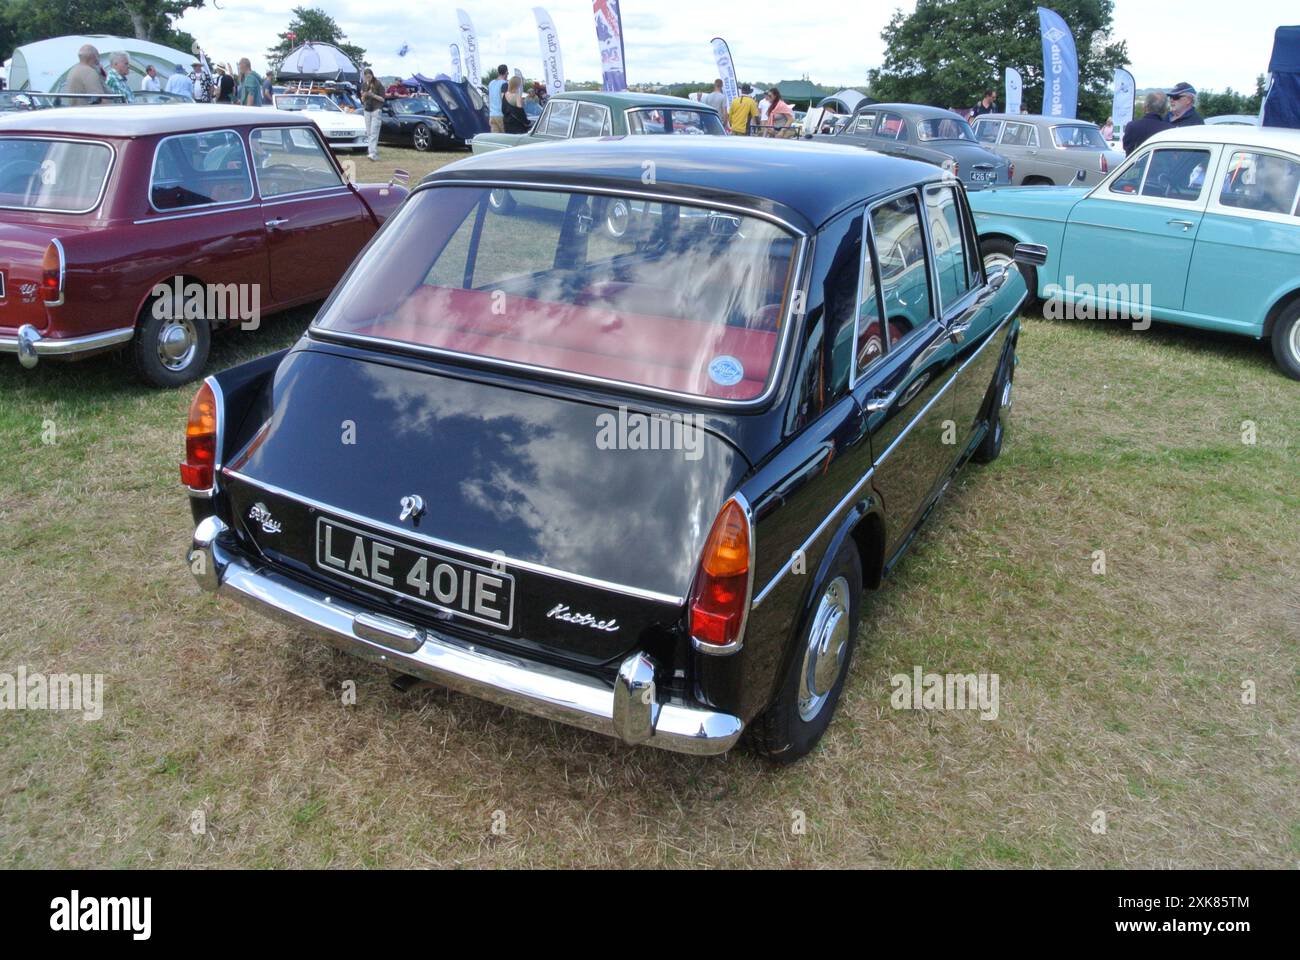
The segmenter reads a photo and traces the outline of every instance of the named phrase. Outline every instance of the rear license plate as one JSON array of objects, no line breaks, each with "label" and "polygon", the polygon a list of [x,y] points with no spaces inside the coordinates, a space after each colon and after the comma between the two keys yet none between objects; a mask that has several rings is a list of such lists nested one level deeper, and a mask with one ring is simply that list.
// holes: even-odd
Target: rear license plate
[{"label": "rear license plate", "polygon": [[972,182],[979,182],[984,183],[996,181],[996,171],[973,170],[971,176]]},{"label": "rear license plate", "polygon": [[509,574],[410,547],[330,519],[317,517],[315,563],[321,571],[507,631],[512,627],[514,578]]}]

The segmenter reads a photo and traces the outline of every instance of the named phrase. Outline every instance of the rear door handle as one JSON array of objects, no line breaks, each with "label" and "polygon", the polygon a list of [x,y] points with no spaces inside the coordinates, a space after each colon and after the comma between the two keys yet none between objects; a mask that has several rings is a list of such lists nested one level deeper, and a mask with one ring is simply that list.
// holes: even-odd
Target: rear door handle
[{"label": "rear door handle", "polygon": [[948,327],[948,333],[955,343],[961,343],[964,339],[971,326],[971,320],[966,322],[954,323]]},{"label": "rear door handle", "polygon": [[289,222],[287,219],[281,218],[272,219],[265,222],[265,226],[268,228],[275,228],[283,225]]},{"label": "rear door handle", "polygon": [[875,391],[867,401],[866,406],[866,410],[868,414],[875,414],[885,412],[893,405],[897,398],[897,391],[881,392],[883,391]]},{"label": "rear door handle", "polygon": [[1166,222],[1167,224],[1173,226],[1181,226],[1185,232],[1186,232],[1195,226],[1196,222],[1178,219],[1172,219]]}]

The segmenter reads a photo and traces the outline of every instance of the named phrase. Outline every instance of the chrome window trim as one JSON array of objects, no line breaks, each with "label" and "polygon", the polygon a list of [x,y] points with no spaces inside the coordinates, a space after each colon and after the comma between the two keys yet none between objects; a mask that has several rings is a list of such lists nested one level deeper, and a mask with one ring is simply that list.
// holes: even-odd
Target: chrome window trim
[{"label": "chrome window trim", "polygon": [[210,375],[204,379],[203,383],[211,388],[214,396],[216,427],[216,451],[214,459],[212,485],[207,490],[197,490],[187,487],[187,492],[191,498],[211,499],[219,490],[219,480],[222,469],[222,454],[224,439],[225,405],[224,395],[214,375]]},{"label": "chrome window trim", "polygon": [[82,215],[94,212],[102,205],[106,192],[108,183],[112,176],[117,156],[115,147],[111,142],[99,139],[57,136],[21,135],[12,136],[0,134],[0,140],[27,140],[41,142],[87,143],[103,146],[109,150],[110,158],[94,204],[84,209],[34,207],[0,204],[0,209],[6,209],[30,212]]},{"label": "chrome window trim", "polygon": [[[703,643],[691,635],[691,645],[696,651],[709,656],[725,656],[733,654],[743,649],[750,611],[756,605],[753,598],[756,550],[756,531],[752,506],[744,495],[738,490],[730,495],[719,510],[725,508],[727,502],[735,500],[741,508],[746,519],[749,542],[749,557],[745,603],[742,609],[742,618],[736,640],[728,644],[720,646]],[[689,609],[686,627],[689,632]],[[699,572],[699,566],[697,562],[697,577]]]},{"label": "chrome window trim", "polygon": [[[574,113],[574,118],[569,138],[586,139],[594,139],[607,135],[603,131],[608,125],[612,131],[612,119],[610,110],[606,105],[591,101],[577,101],[577,107]],[[576,136],[577,117],[584,107],[594,108],[600,111],[602,115],[600,128],[597,133],[578,138]]]},{"label": "chrome window trim", "polygon": [[315,138],[316,144],[328,161],[330,167],[340,179],[339,184],[322,187],[316,187],[288,192],[268,197],[263,193],[259,175],[255,164],[252,165],[256,182],[256,195],[264,206],[272,203],[281,202],[284,198],[319,193],[326,190],[334,190],[347,187],[348,181],[341,175],[336,161],[327,143],[322,143],[320,131],[314,125],[310,127],[265,126],[250,128],[248,132],[248,147],[251,151],[252,136],[256,133],[269,129],[291,130],[296,129],[306,130]]},{"label": "chrome window trim", "polygon": [[802,316],[795,309],[808,274],[811,249],[810,237],[805,231],[773,214],[725,202],[688,199],[653,192],[603,187],[561,185],[522,181],[494,180],[448,180],[432,182],[419,188],[423,190],[451,187],[507,188],[617,196],[717,210],[726,210],[768,221],[791,233],[798,245],[791,255],[794,270],[782,319],[783,331],[774,354],[767,383],[759,396],[749,400],[734,400],[706,397],[591,375],[574,373],[515,361],[504,360],[318,327],[318,319],[326,310],[320,310],[307,330],[309,335],[340,342],[359,344],[438,358],[465,360],[491,368],[504,369],[613,388],[620,391],[666,398],[717,409],[740,410],[759,407],[770,401],[780,385],[795,326]]},{"label": "chrome window trim", "polygon": [[[338,196],[348,196],[353,194],[351,190],[330,187],[304,191],[296,191],[290,194],[284,194],[272,199],[261,201],[262,208],[283,204],[304,202],[316,199],[323,199]],[[332,191],[325,194],[325,190]]]},{"label": "chrome window trim", "polygon": [[485,561],[561,579],[638,598],[681,607],[686,603],[685,598],[566,571],[540,563],[513,558],[428,535],[419,531],[394,525],[341,508],[251,477],[236,469],[222,469],[225,475],[275,495],[307,505],[334,517],[344,519],[406,539],[427,544],[439,549],[462,553]]},{"label": "chrome window trim", "polygon": [[[152,210],[161,214],[173,214],[179,211],[190,211],[220,207],[227,208],[234,204],[246,203],[255,197],[253,178],[249,173],[252,163],[248,144],[238,131],[233,128],[218,128],[210,130],[200,130],[168,135],[160,138],[155,144],[146,192],[149,205]],[[189,205],[165,210],[156,206],[151,198],[158,156],[163,145],[170,140],[219,133],[230,133],[240,142],[246,163],[245,174],[249,189],[248,196],[237,199]]]}]

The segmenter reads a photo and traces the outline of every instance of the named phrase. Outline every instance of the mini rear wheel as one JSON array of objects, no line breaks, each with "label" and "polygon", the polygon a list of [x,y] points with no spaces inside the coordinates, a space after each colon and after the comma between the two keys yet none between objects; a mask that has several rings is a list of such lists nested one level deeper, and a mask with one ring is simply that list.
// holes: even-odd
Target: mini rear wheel
[{"label": "mini rear wheel", "polygon": [[157,316],[153,305],[158,301],[150,301],[142,311],[129,349],[133,364],[139,376],[148,384],[159,387],[176,387],[196,380],[201,374],[207,362],[210,346],[210,324],[203,318]]},{"label": "mini rear wheel", "polygon": [[859,554],[851,538],[845,542],[816,590],[817,601],[796,641],[779,693],[768,709],[749,726],[751,743],[757,752],[778,764],[791,764],[813,750],[829,726],[848,675],[859,624],[862,582]]},{"label": "mini rear wheel", "polygon": [[1005,372],[1001,374],[993,386],[988,419],[988,429],[984,438],[971,457],[976,463],[985,464],[991,463],[1000,456],[1005,436],[1005,418],[1009,415],[1012,404],[1014,384],[1014,362],[1008,361]]}]

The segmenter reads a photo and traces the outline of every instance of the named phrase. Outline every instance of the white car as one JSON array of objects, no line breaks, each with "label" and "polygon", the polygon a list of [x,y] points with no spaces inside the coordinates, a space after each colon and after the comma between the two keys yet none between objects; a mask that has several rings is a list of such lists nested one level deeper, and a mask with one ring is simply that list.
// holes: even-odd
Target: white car
[{"label": "white car", "polygon": [[345,112],[328,96],[321,94],[278,94],[273,97],[274,107],[279,110],[301,112],[315,123],[332,150],[363,150],[367,148],[364,117],[360,113]]}]

